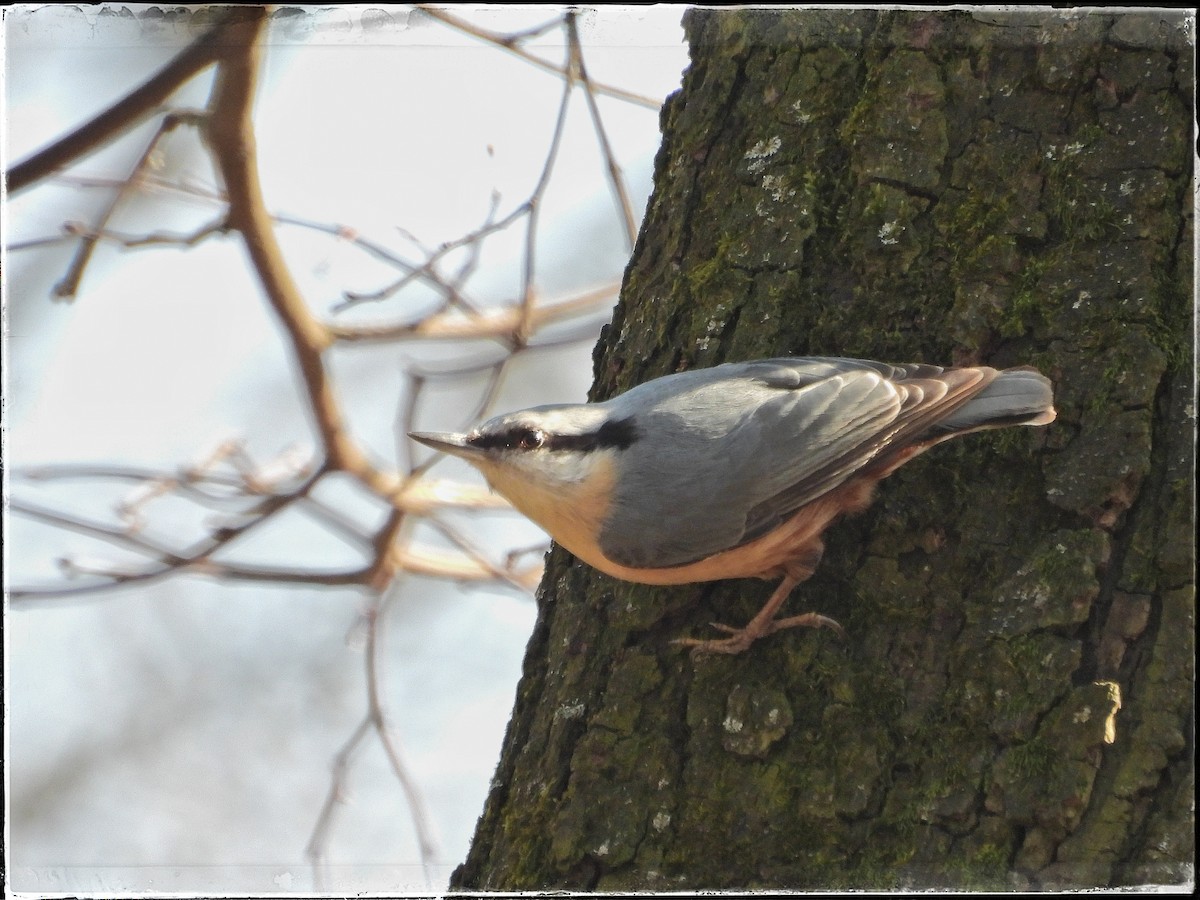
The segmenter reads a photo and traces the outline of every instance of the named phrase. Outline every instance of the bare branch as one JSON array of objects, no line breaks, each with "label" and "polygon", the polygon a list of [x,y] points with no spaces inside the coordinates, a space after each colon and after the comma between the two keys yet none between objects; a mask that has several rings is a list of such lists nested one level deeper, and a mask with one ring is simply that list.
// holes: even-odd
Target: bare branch
[{"label": "bare branch", "polygon": [[214,561],[212,555],[262,525],[295,501],[306,496],[316,482],[314,477],[292,492],[260,497],[257,508],[244,512],[244,522],[216,529],[195,545],[184,550],[175,550],[127,527],[117,527],[60,512],[18,499],[11,499],[8,507],[12,512],[88,536],[153,558],[149,567],[138,569],[89,570],[91,574],[108,578],[106,582],[79,586],[17,587],[10,591],[10,599],[16,602],[36,597],[78,595],[98,592],[135,582],[155,581],[176,573],[190,573],[228,580],[265,581],[332,586],[367,583],[375,570],[369,565],[348,571],[333,572],[286,567],[252,566]]},{"label": "bare branch", "polygon": [[50,174],[97,149],[120,133],[155,112],[180,86],[220,58],[225,51],[226,40],[241,31],[246,20],[250,21],[250,30],[256,32],[254,11],[232,6],[219,9],[213,26],[157,73],[135,90],[69,134],[12,167],[6,176],[9,194],[16,194]]},{"label": "bare branch", "polygon": [[452,480],[423,478],[409,480],[390,498],[396,507],[412,515],[426,516],[440,509],[451,508],[483,510],[502,510],[511,509],[509,503],[498,495],[483,487]]},{"label": "bare branch", "polygon": [[[273,213],[272,222],[319,232],[356,246],[368,255],[405,273],[400,283],[361,296],[347,291],[347,297],[368,301],[387,297],[416,280],[420,280],[446,297],[448,303],[470,310],[476,308],[458,289],[436,276],[428,263],[417,265],[404,259],[388,248],[363,236],[357,229],[344,224],[320,222],[287,213]],[[27,250],[63,242],[81,235],[112,241],[130,249],[156,244],[193,245],[214,233],[228,231],[227,217],[223,212],[216,220],[190,234],[159,232],[138,236],[123,234],[107,229],[90,228],[80,223],[66,223],[63,234],[33,239],[7,246],[8,251]],[[225,192],[161,179],[144,172],[137,180],[137,188],[154,192],[170,192],[189,199],[227,205]],[[62,175],[56,176],[55,181],[87,188],[111,188],[123,190],[130,180]],[[511,215],[501,222],[488,224],[480,230],[455,241],[437,251],[439,257],[462,246],[471,246],[479,238],[507,227],[516,216]],[[353,303],[345,302],[334,307],[334,312],[340,311]]]},{"label": "bare branch", "polygon": [[229,45],[228,57],[221,62],[211,105],[210,141],[229,196],[229,226],[239,231],[269,301],[285,329],[304,381],[310,410],[331,466],[355,475],[374,488],[384,487],[382,476],[370,465],[347,431],[321,355],[331,341],[331,335],[310,312],[284,260],[263,200],[257,166],[256,144],[251,112],[260,52],[258,34],[266,20],[266,9],[256,7],[250,21],[255,27],[236,30]]},{"label": "bare branch", "polygon": [[514,343],[519,334],[536,332],[547,325],[599,310],[613,299],[619,286],[615,284],[603,286],[568,300],[546,305],[536,305],[526,311],[517,305],[485,310],[474,316],[448,312],[433,314],[417,322],[379,325],[348,325],[330,324],[325,327],[334,340],[350,342],[375,342],[414,338],[456,340],[491,339]]},{"label": "bare branch", "polygon": [[[431,260],[419,266],[405,260],[384,246],[364,237],[355,229],[342,225],[321,223],[291,215],[277,214],[271,217],[275,222],[322,232],[351,243],[377,259],[406,273],[397,283],[374,292],[359,293],[344,292],[343,301],[333,307],[333,312],[340,312],[357,303],[385,299],[414,281],[421,281],[443,294],[448,302],[473,312],[475,306],[435,274]],[[455,243],[460,246],[474,239],[469,237]]]},{"label": "bare branch", "polygon": [[324,851],[337,805],[345,801],[349,769],[354,756],[373,727],[373,718],[369,711],[336,754],[331,769],[330,785],[306,847],[306,851],[314,871],[315,886],[318,891],[324,892],[323,874]]},{"label": "bare branch", "polygon": [[[416,4],[417,8],[432,18],[459,31],[494,45],[538,67],[566,78],[568,74],[567,69],[528,52],[519,46],[519,42],[526,34],[507,35],[478,27],[443,10],[426,4]],[[596,83],[593,88],[599,93],[614,97],[655,110],[660,109],[661,101],[613,86]],[[548,29],[544,27],[536,33],[541,34]]]},{"label": "bare branch", "polygon": [[[124,234],[101,227],[88,228],[79,223],[68,223],[63,229],[70,235],[82,236],[86,245],[90,247],[101,241],[109,241],[127,249],[133,249],[150,246],[169,246],[190,247],[217,233],[224,233],[227,229],[226,220],[222,217],[189,233],[157,232],[137,236]],[[59,293],[66,279],[54,288],[57,296],[67,296]]]},{"label": "bare branch", "polygon": [[[494,191],[483,224],[455,240],[432,246],[398,228],[400,239],[379,244],[347,226],[268,212],[262,193],[252,116],[266,13],[261,7],[221,13],[217,26],[144,86],[85,126],[82,141],[106,140],[155,111],[190,70],[217,63],[216,77],[206,113],[169,112],[128,177],[121,181],[60,174],[57,181],[116,190],[93,225],[67,225],[62,237],[29,241],[8,249],[26,248],[64,239],[83,239],[59,292],[74,295],[96,244],[104,240],[132,249],[156,246],[192,246],[217,232],[237,232],[295,361],[318,447],[300,464],[256,466],[239,442],[227,441],[199,463],[172,471],[117,465],[36,467],[16,476],[32,483],[85,479],[133,483],[115,510],[121,522],[98,521],[13,499],[12,512],[116,546],[135,555],[132,562],[63,560],[65,574],[87,582],[21,587],[9,594],[14,601],[85,597],[132,584],[146,585],[177,575],[198,575],[227,582],[365,589],[366,713],[333,757],[330,784],[306,848],[320,887],[329,836],[355,757],[370,737],[378,739],[408,803],[426,875],[438,852],[418,783],[407,766],[384,699],[381,676],[383,620],[394,592],[408,573],[460,582],[497,584],[530,594],[541,579],[542,561],[524,559],[529,550],[514,550],[497,561],[439,513],[453,509],[474,513],[511,508],[483,486],[428,476],[439,455],[413,466],[407,433],[414,429],[424,388],[441,380],[470,376],[484,383],[473,408],[458,410],[465,424],[487,414],[519,355],[595,335],[597,314],[609,310],[619,288],[617,281],[554,303],[540,302],[538,245],[542,207],[563,143],[572,91],[581,86],[627,236],[632,241],[633,209],[600,116],[596,95],[616,96],[657,110],[659,102],[591,81],[586,70],[574,12],[524,31],[501,35],[471,25],[443,11],[420,6],[430,17],[554,73],[564,79],[554,125],[538,181],[525,201],[499,219],[500,197]],[[335,392],[328,351],[335,345],[410,339],[487,341],[469,358],[433,365],[404,364],[409,389],[395,405],[396,466],[372,462],[355,438]],[[284,261],[276,232],[282,224],[324,233],[395,269],[391,282],[374,291],[344,294],[327,319],[314,313]],[[323,570],[289,561],[228,561],[235,543],[283,514],[303,516],[356,552],[348,568]],[[129,234],[110,228],[116,209],[135,191],[161,192],[214,205],[214,220],[191,233]],[[172,127],[201,119],[222,188],[169,181],[150,172],[153,156]],[[495,307],[468,295],[468,286],[480,264],[485,241],[518,223],[523,226],[519,293]],[[377,324],[337,324],[337,314],[359,303],[390,298],[420,284],[424,310]],[[365,485],[376,505],[360,522],[314,489],[333,473],[344,473]],[[168,496],[203,518],[203,531],[184,538],[149,528],[151,510]],[[90,150],[47,150],[13,170],[33,183]],[[524,43],[555,28],[565,29],[564,61],[552,64],[528,51]],[[412,523],[418,519],[436,528],[452,547],[430,547],[414,540]],[[146,91],[155,81],[163,96],[149,104]],[[377,508],[385,504],[386,518],[379,524]]]},{"label": "bare branch", "polygon": [[211,484],[235,488],[242,486],[242,479],[236,474],[210,472],[198,473],[188,469],[172,472],[135,466],[77,464],[57,464],[30,467],[17,470],[12,473],[13,477],[37,482],[76,479],[106,479],[137,482],[170,480],[181,485]]},{"label": "bare branch", "polygon": [[70,299],[76,295],[82,277],[100,236],[122,202],[129,194],[147,168],[151,165],[160,142],[180,124],[189,124],[203,127],[203,114],[192,111],[177,111],[166,114],[127,179],[123,181],[110,202],[101,214],[96,224],[89,229],[73,232],[84,235],[64,277],[53,288],[53,297],[60,299]]},{"label": "bare branch", "polygon": [[299,508],[312,518],[320,522],[334,535],[342,539],[342,541],[355,549],[368,553],[372,550],[374,545],[373,536],[359,528],[357,524],[336,510],[308,494]]},{"label": "bare branch", "polygon": [[[64,513],[14,498],[9,498],[8,511],[109,543],[121,548],[157,558],[170,565],[180,565],[185,563],[186,559],[165,546],[143,536],[133,533],[125,528],[119,528]],[[19,599],[22,594],[20,588],[10,591],[11,598]]]},{"label": "bare branch", "polygon": [[609,180],[622,213],[627,246],[631,251],[636,240],[637,224],[632,204],[627,191],[623,175],[614,155],[601,119],[595,95],[596,90],[587,73],[577,27],[577,11],[569,11],[565,18],[572,63],[581,84],[609,175]]},{"label": "bare branch", "polygon": [[536,261],[536,247],[537,227],[539,222],[541,198],[548,184],[565,129],[565,125],[573,83],[573,74],[568,65],[564,79],[563,92],[549,148],[542,172],[531,196],[527,202],[528,216],[526,224],[526,237],[519,316],[513,332],[513,345],[519,347],[524,343],[533,328],[531,317],[536,299],[533,286]]},{"label": "bare branch", "polygon": [[367,689],[367,712],[335,755],[331,768],[330,785],[305,849],[314,871],[314,880],[318,890],[325,890],[323,869],[325,851],[337,806],[345,802],[350,765],[366,738],[373,732],[380,741],[394,773],[405,794],[416,833],[419,851],[427,882],[431,880],[429,868],[437,856],[437,846],[423,796],[402,755],[398,740],[389,723],[381,697],[379,653],[381,622],[391,595],[390,591],[383,594],[376,594],[363,614],[366,636],[364,655]]},{"label": "bare branch", "polygon": [[[397,569],[406,573],[463,582],[487,582],[495,580],[491,565],[485,565],[471,559],[414,544],[409,546],[398,546],[392,555]],[[541,577],[542,566],[538,564],[516,573],[504,580],[510,582],[515,579],[521,591],[530,592],[535,588]]]},{"label": "bare branch", "polygon": [[422,793],[410,773],[401,751],[399,739],[390,724],[381,698],[380,683],[380,655],[378,651],[382,627],[382,619],[394,591],[387,591],[368,612],[368,627],[365,654],[369,710],[371,719],[392,769],[404,792],[417,838],[421,862],[429,883],[429,868],[437,858],[438,851]]},{"label": "bare branch", "polygon": [[[165,493],[178,493],[206,507],[221,508],[233,503],[259,500],[266,494],[292,493],[314,472],[308,460],[294,458],[295,454],[287,452],[261,466],[256,466],[237,442],[225,441],[200,461],[171,471],[135,466],[72,464],[46,465],[23,468],[13,472],[13,478],[33,482],[45,482],[69,480],[109,480],[134,482],[136,499],[127,498],[120,507],[145,502],[144,495],[156,496]],[[215,471],[215,465],[226,461],[235,467],[233,472]],[[280,484],[288,482],[292,488],[281,491]]]},{"label": "bare branch", "polygon": [[[524,207],[519,207],[503,219],[498,221],[493,220],[499,196],[493,194],[492,204],[483,226],[455,240],[447,242],[436,250],[427,254],[426,262],[418,267],[404,262],[393,256],[388,261],[407,272],[402,278],[375,291],[367,292],[345,292],[343,302],[335,306],[332,311],[337,313],[362,303],[379,301],[392,296],[416,280],[421,279],[431,284],[444,293],[447,303],[460,306],[473,312],[478,310],[461,295],[461,286],[472,271],[479,254],[483,239],[508,227],[525,213]],[[465,247],[469,249],[469,256],[453,283],[448,283],[436,274],[437,263],[445,256],[454,251]]]},{"label": "bare branch", "polygon": [[495,401],[511,363],[525,347],[518,345],[501,359],[490,367],[491,371],[487,387],[476,406],[465,418],[471,422],[483,417]]},{"label": "bare branch", "polygon": [[511,565],[507,568],[495,565],[480,552],[475,543],[444,521],[436,517],[430,518],[435,527],[448,538],[482,568],[486,570],[497,580],[506,582],[519,590],[531,593],[536,587],[537,581],[530,583],[529,573],[537,570],[540,579],[540,566],[530,568],[524,573],[515,573]]}]

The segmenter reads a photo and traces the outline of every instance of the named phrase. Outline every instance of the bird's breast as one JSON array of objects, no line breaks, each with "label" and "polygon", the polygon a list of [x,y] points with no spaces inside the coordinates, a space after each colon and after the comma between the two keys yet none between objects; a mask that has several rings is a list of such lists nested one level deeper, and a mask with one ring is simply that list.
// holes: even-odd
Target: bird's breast
[{"label": "bird's breast", "polygon": [[615,480],[615,465],[609,453],[596,458],[587,479],[574,483],[549,485],[530,482],[517,474],[499,467],[484,468],[483,473],[491,487],[511,502],[516,509],[547,531],[554,540],[579,558],[598,569],[613,575],[612,564],[599,548],[598,538],[610,506]]},{"label": "bird's breast", "polygon": [[876,478],[852,480],[795,512],[776,529],[752,541],[716,553],[687,565],[653,568],[638,568],[621,565],[605,556],[597,540],[609,512],[616,474],[614,460],[608,454],[597,459],[588,479],[568,485],[548,485],[532,483],[502,468],[483,469],[489,483],[521,512],[546,530],[555,541],[586,563],[614,577],[642,584],[669,585],[749,577],[773,577],[783,573],[791,561],[805,557],[826,527],[840,515],[862,509],[868,503]]}]

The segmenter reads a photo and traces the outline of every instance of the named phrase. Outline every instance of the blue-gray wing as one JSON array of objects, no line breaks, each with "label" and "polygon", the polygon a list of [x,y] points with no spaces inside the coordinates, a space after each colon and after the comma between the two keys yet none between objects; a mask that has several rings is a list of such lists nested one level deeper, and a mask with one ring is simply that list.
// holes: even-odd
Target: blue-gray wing
[{"label": "blue-gray wing", "polygon": [[599,543],[608,557],[625,566],[655,568],[682,565],[753,540],[866,467],[878,464],[888,452],[929,434],[931,428],[970,397],[995,369],[943,369],[932,366],[894,366],[862,360],[801,358],[728,365],[659,379],[608,402],[619,412],[637,415],[641,438],[624,452],[620,477]]}]

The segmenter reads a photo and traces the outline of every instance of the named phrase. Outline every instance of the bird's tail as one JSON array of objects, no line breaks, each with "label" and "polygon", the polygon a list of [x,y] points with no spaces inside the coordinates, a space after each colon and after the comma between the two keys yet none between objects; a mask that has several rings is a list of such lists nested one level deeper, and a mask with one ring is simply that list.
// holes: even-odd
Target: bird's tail
[{"label": "bird's tail", "polygon": [[947,435],[979,430],[1017,425],[1044,425],[1053,422],[1056,417],[1051,381],[1031,367],[1019,367],[1003,370],[977,394],[937,424],[933,430]]}]

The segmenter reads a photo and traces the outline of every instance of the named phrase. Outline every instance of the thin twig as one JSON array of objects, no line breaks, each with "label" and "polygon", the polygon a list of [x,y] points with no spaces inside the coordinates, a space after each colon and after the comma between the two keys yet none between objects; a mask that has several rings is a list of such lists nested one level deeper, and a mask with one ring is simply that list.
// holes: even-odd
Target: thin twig
[{"label": "thin twig", "polygon": [[298,508],[323,524],[330,532],[339,537],[347,544],[360,551],[369,551],[372,546],[372,536],[364,531],[354,522],[340,512],[309,494]]},{"label": "thin twig", "polygon": [[490,410],[496,399],[502,386],[511,361],[515,359],[524,349],[524,345],[516,347],[491,366],[491,372],[485,389],[475,407],[466,417],[466,424],[470,424],[483,417]]},{"label": "thin twig", "polygon": [[104,583],[57,588],[29,586],[10,589],[10,600],[19,601],[58,594],[77,595],[95,593],[135,582],[154,581],[173,573],[189,572],[227,580],[280,582],[333,586],[365,583],[371,571],[370,566],[335,572],[219,562],[211,559],[215,553],[267,522],[296,500],[306,497],[322,473],[318,474],[293,491],[260,497],[257,508],[243,512],[246,521],[217,529],[188,549],[176,550],[131,530],[66,514],[15,498],[9,500],[9,511],[67,530],[71,530],[153,558],[153,565],[139,570],[114,570],[106,575],[109,580]]},{"label": "thin twig", "polygon": [[129,175],[120,186],[93,226],[83,231],[75,232],[82,234],[82,238],[65,275],[53,288],[52,296],[58,299],[72,299],[77,294],[81,280],[99,239],[118,208],[134,188],[147,168],[152,164],[157,148],[164,138],[182,124],[189,124],[203,127],[203,114],[192,111],[175,111],[165,115]]},{"label": "thin twig", "polygon": [[[462,263],[455,274],[451,284],[457,294],[476,272],[482,255],[483,240],[472,240],[466,244],[467,253]],[[501,195],[497,190],[493,189],[490,200],[489,208],[480,231],[491,228],[496,222],[495,217],[498,211],[501,199]]]},{"label": "thin twig", "polygon": [[[382,262],[406,272],[418,272],[417,266],[401,258],[389,249],[362,236],[357,229],[343,224],[321,222],[286,213],[273,213],[270,218],[276,223],[320,232],[350,243]],[[186,185],[146,173],[139,181],[139,187],[145,190],[179,194],[183,198],[224,205],[228,202],[227,193],[213,188],[206,188],[196,185]],[[127,182],[119,179],[74,175],[65,173],[55,176],[55,181],[86,188],[118,189]],[[23,249],[66,240],[73,236],[74,231],[68,234],[31,240],[20,244],[9,245],[8,250]],[[137,239],[123,238],[131,245],[136,245]],[[225,223],[225,217],[221,216],[217,221]]]},{"label": "thin twig", "polygon": [[506,33],[499,38],[505,47],[510,47],[518,45],[523,42],[540,36],[562,26],[562,17],[557,17],[539,25],[518,31]]},{"label": "thin twig", "polygon": [[506,554],[505,561],[505,566],[510,569],[514,568],[517,560],[524,556],[535,554],[543,556],[549,551],[551,544],[547,541],[543,541],[536,544],[511,550]]},{"label": "thin twig", "polygon": [[[478,27],[439,8],[424,4],[417,4],[417,8],[432,18],[463,33],[492,44],[540,68],[564,77],[568,75],[568,70],[561,66],[537,56],[525,50],[516,43],[511,36]],[[606,84],[594,83],[595,92],[621,99],[654,110],[661,108],[661,101]]]},{"label": "thin twig", "polygon": [[[226,221],[223,217],[204,225],[191,232],[153,232],[142,235],[128,235],[101,227],[88,227],[75,223],[68,223],[64,231],[73,236],[82,236],[88,245],[92,246],[101,241],[112,242],[126,249],[134,249],[151,246],[167,246],[192,247],[214,234],[226,231]],[[62,283],[54,289],[57,296]]]},{"label": "thin twig", "polygon": [[239,475],[215,472],[197,472],[185,469],[175,472],[153,469],[148,467],[86,464],[48,464],[18,469],[11,473],[14,478],[38,482],[45,481],[83,479],[106,479],[138,482],[156,480],[171,480],[192,485],[207,483],[234,488],[241,487],[243,483]]},{"label": "thin twig", "polygon": [[637,222],[626,187],[623,174],[616,160],[600,115],[595,95],[595,87],[587,73],[577,27],[577,12],[571,11],[565,17],[569,46],[574,68],[577,73],[608,171],[610,184],[613,190],[617,204],[623,215],[623,221],[628,249],[632,250],[637,237]]},{"label": "thin twig", "polygon": [[[374,258],[405,273],[402,286],[418,279],[445,297],[447,303],[473,311],[476,306],[457,289],[435,275],[426,264],[418,265],[404,259],[388,248],[363,236],[356,228],[336,223],[325,223],[286,213],[273,213],[270,219],[275,223],[320,232],[349,243]],[[113,240],[130,248],[159,243],[193,244],[213,232],[227,230],[226,216],[222,215],[213,223],[190,235],[176,235],[161,233],[135,237],[107,231],[95,235],[100,238]],[[195,185],[184,185],[145,174],[138,181],[139,188],[151,191],[173,192],[189,199],[226,205],[228,201],[224,192]],[[77,234],[92,234],[91,230],[82,225],[68,224],[64,234],[33,239],[7,246],[8,251],[27,250],[72,240]],[[56,181],[88,188],[122,188],[129,180],[62,174],[55,177]],[[489,234],[508,226],[508,222],[492,223],[481,230],[454,242],[444,251],[470,244],[480,234]],[[363,300],[381,299],[397,290],[398,286],[362,295]],[[344,303],[334,307],[335,313],[345,307]],[[354,297],[360,296],[347,291],[347,296]]]},{"label": "thin twig", "polygon": [[405,373],[408,389],[402,393],[404,400],[397,408],[393,421],[393,436],[397,465],[400,470],[407,473],[406,484],[419,484],[424,481],[416,470],[412,454],[412,442],[407,436],[415,428],[416,410],[428,380],[425,375],[409,367]]},{"label": "thin twig", "polygon": [[522,277],[522,287],[519,308],[520,317],[514,330],[513,346],[520,347],[532,329],[530,317],[535,305],[534,278],[536,262],[536,240],[541,198],[549,182],[565,130],[566,119],[574,83],[573,74],[568,65],[563,84],[563,91],[551,140],[542,172],[531,196],[527,202],[528,216],[526,223],[526,241]]},{"label": "thin twig", "polygon": [[333,823],[334,812],[339,804],[344,802],[347,791],[346,785],[351,762],[362,742],[372,729],[373,721],[369,711],[336,754],[332,763],[330,785],[306,847],[306,853],[313,867],[315,887],[320,893],[325,890],[322,875],[322,866],[327,835]]},{"label": "thin twig", "polygon": [[554,304],[534,305],[527,311],[516,305],[484,310],[475,317],[446,312],[431,314],[417,322],[352,325],[330,323],[325,327],[334,340],[347,342],[378,342],[417,338],[447,340],[493,339],[509,345],[517,342],[516,338],[524,332],[530,334],[548,325],[595,311],[614,297],[614,287],[605,286]]},{"label": "thin twig", "polygon": [[383,618],[394,594],[394,589],[385,591],[368,613],[368,624],[365,654],[368,700],[370,717],[393,772],[400,783],[408,804],[411,820],[416,833],[420,857],[428,886],[430,886],[430,868],[436,861],[438,854],[438,843],[434,835],[422,792],[410,773],[401,749],[399,739],[391,726],[381,698],[380,683],[380,655],[379,650]]},{"label": "thin twig", "polygon": [[[73,531],[98,540],[112,544],[120,548],[156,558],[167,565],[181,565],[187,562],[185,557],[176,553],[168,547],[142,535],[132,533],[128,529],[115,527],[103,523],[64,513],[16,498],[9,498],[8,511],[66,530]],[[18,588],[10,591],[10,596],[19,600],[23,592]]]},{"label": "thin twig", "polygon": [[[507,228],[523,214],[523,208],[519,207],[499,222],[494,219],[498,197],[493,193],[493,200],[483,226],[457,239],[447,242],[436,250],[428,252],[426,262],[419,266],[405,263],[396,266],[405,270],[405,276],[390,284],[371,292],[344,292],[342,302],[333,307],[332,312],[337,313],[366,302],[375,302],[389,298],[414,281],[420,279],[433,284],[444,294],[447,304],[460,306],[471,312],[478,312],[477,306],[466,301],[461,292],[461,285],[473,267],[472,259],[477,260],[483,239]],[[453,284],[448,283],[437,274],[436,265],[445,255],[464,247],[468,248],[471,255]]]},{"label": "thin twig", "polygon": [[[448,304],[458,306],[469,311],[475,311],[476,306],[457,290],[438,277],[430,261],[420,265],[405,260],[389,249],[363,236],[356,230],[343,225],[321,223],[288,214],[274,214],[271,219],[279,223],[326,233],[351,243],[377,259],[405,273],[398,282],[373,292],[358,293],[349,291],[343,292],[343,300],[331,309],[335,314],[358,303],[384,299],[414,281],[421,281],[442,295]],[[457,243],[467,243],[466,237]]]},{"label": "thin twig", "polygon": [[[397,546],[392,553],[397,571],[409,574],[442,579],[461,583],[490,582],[495,580],[491,570],[473,559],[465,558],[460,554],[450,554],[422,545],[413,543]],[[522,583],[522,590],[528,590],[530,585],[536,585],[541,573],[538,566],[524,571],[517,576]]]},{"label": "thin twig", "polygon": [[[512,569],[497,565],[480,552],[476,544],[448,523],[437,517],[430,517],[431,523],[460,549],[493,575],[498,580],[503,581],[524,592],[532,593],[537,583],[530,584],[527,569],[524,579],[520,574],[514,573]],[[540,571],[540,566],[536,568]]]}]

